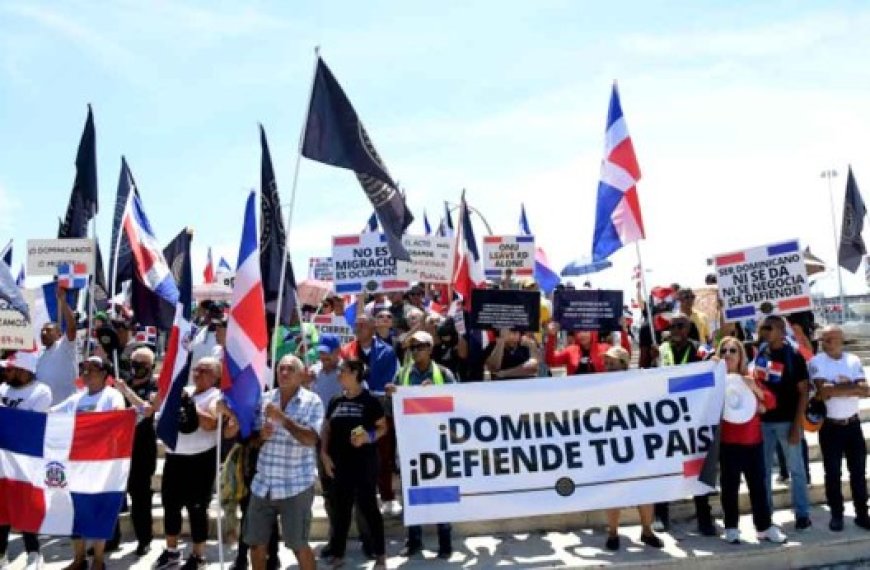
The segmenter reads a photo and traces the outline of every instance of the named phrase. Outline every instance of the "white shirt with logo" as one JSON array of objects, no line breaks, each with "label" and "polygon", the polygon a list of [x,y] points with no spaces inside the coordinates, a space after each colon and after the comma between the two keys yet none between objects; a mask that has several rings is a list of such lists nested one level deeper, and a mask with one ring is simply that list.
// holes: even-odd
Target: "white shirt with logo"
[{"label": "white shirt with logo", "polygon": [[23,387],[14,387],[8,384],[4,384],[0,385],[0,405],[5,407],[38,412],[47,412],[51,405],[52,397],[50,389],[47,386],[36,381],[32,381]]},{"label": "white shirt with logo", "polygon": [[[861,361],[856,355],[844,352],[837,361],[824,353],[820,353],[811,359],[809,363],[809,371],[811,380],[824,380],[826,384],[835,385],[850,383],[855,383],[866,379]],[[846,419],[858,414],[860,398],[855,396],[847,397],[832,397],[826,401],[827,417],[832,419],[841,420]]]},{"label": "white shirt with logo", "polygon": [[54,345],[45,349],[39,358],[36,370],[36,379],[46,385],[50,389],[52,396],[52,405],[56,405],[70,397],[76,390],[75,381],[78,376],[77,347],[75,341],[70,341],[66,336],[62,336]]},{"label": "white shirt with logo", "polygon": [[106,412],[106,411],[121,410],[125,409],[125,402],[123,397],[119,391],[112,387],[106,386],[100,391],[91,395],[85,390],[79,392],[71,396],[59,404],[50,409],[54,412],[69,413]]}]

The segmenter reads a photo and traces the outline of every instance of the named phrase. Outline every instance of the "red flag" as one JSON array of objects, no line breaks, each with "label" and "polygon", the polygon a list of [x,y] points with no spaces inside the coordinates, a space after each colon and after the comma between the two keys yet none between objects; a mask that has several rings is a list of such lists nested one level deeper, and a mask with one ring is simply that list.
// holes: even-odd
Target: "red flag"
[{"label": "red flag", "polygon": [[453,283],[454,291],[462,297],[464,307],[467,312],[471,310],[471,291],[476,288],[482,288],[486,283],[480,263],[480,258],[466,202],[463,194],[460,209],[460,217],[455,240],[456,253],[454,262]]},{"label": "red flag", "polygon": [[212,257],[212,252],[209,246],[208,250],[206,268],[205,266],[203,277],[204,275],[204,283],[208,284],[216,282],[215,274]]}]

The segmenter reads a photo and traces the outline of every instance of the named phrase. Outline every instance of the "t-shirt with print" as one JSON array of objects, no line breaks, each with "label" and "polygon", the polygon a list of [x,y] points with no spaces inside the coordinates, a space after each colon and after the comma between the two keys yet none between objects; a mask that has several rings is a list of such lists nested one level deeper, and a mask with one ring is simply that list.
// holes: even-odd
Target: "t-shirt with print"
[{"label": "t-shirt with print", "polygon": [[55,405],[69,398],[76,390],[75,381],[78,376],[78,367],[76,347],[76,342],[68,340],[67,336],[63,336],[51,346],[45,349],[39,358],[36,370],[36,379],[46,385],[50,389],[52,396],[52,404]]},{"label": "t-shirt with print", "polygon": [[364,462],[377,461],[376,446],[369,444],[356,448],[351,443],[351,434],[356,427],[362,426],[365,432],[374,431],[376,422],[384,416],[384,409],[378,400],[365,389],[354,398],[342,395],[333,399],[328,408],[326,417],[329,422],[330,431],[329,436],[329,455],[336,464],[360,465]]},{"label": "t-shirt with print", "polygon": [[77,392],[50,410],[54,412],[69,413],[103,412],[107,411],[120,410],[125,409],[125,402],[122,394],[112,387],[106,386],[100,391],[91,395],[86,391]]},{"label": "t-shirt with print", "polygon": [[[844,352],[839,359],[834,359],[824,353],[819,353],[809,362],[809,374],[810,380],[823,380],[825,384],[836,385],[847,383],[855,383],[865,379],[865,375],[861,361],[856,355]],[[859,413],[860,403],[860,398],[856,396],[831,397],[826,402],[826,417],[833,419],[842,420],[847,419]]]},{"label": "t-shirt with print", "polygon": [[763,414],[762,421],[766,423],[789,423],[794,421],[799,401],[798,382],[808,380],[808,371],[806,362],[802,356],[790,346],[786,345],[781,348],[774,350],[767,347],[760,350],[753,363],[753,373],[756,379],[764,381],[766,386],[775,394],[777,404],[775,408]]},{"label": "t-shirt with print", "polygon": [[0,405],[21,410],[40,412],[47,412],[51,405],[52,398],[50,389],[46,386],[36,381],[32,381],[22,387],[14,387],[8,384],[4,384],[0,385]]}]

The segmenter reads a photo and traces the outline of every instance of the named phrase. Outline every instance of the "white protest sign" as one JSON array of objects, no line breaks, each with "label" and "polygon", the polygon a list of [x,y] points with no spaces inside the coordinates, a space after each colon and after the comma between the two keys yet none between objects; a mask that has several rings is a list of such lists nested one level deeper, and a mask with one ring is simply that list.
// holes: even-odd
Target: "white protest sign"
[{"label": "white protest sign", "polygon": [[391,255],[384,235],[377,233],[366,233],[364,234],[333,237],[334,286],[336,294],[345,294],[402,291],[407,290],[410,285],[408,281],[399,279],[397,275],[396,261]]},{"label": "white protest sign", "polygon": [[82,263],[86,266],[88,275],[93,275],[95,264],[95,242],[91,239],[79,239],[32,239],[27,241],[27,269],[26,274],[30,276],[41,275],[56,275],[58,265],[62,263]]},{"label": "white protest sign", "polygon": [[0,349],[7,350],[17,350],[22,349],[29,350],[34,347],[34,332],[32,324],[19,312],[11,308],[5,300],[0,300]]},{"label": "white protest sign", "polygon": [[403,236],[402,241],[411,258],[411,262],[397,261],[397,275],[400,279],[412,282],[437,283],[451,283],[453,276],[454,250],[452,238],[432,236]]},{"label": "white protest sign", "polygon": [[319,334],[333,334],[339,337],[341,343],[345,344],[353,340],[354,336],[353,329],[347,323],[344,315],[316,315],[312,321]]},{"label": "white protest sign", "polygon": [[723,410],[726,371],[723,363],[704,362],[682,366],[574,377],[406,387],[399,387],[393,398],[404,498],[404,524],[411,525],[535,516],[623,507],[657,501],[666,502],[713,491],[717,467],[714,455],[706,459],[713,446]]},{"label": "white protest sign", "polygon": [[771,313],[784,314],[813,309],[803,255],[797,240],[783,242],[714,256],[719,294],[723,302],[724,321],[729,322],[740,321],[764,316]]},{"label": "white protest sign", "polygon": [[501,279],[506,277],[506,271],[510,271],[512,277],[530,277],[534,275],[535,255],[535,244],[533,236],[485,236],[483,242],[483,256],[485,276],[489,279]]},{"label": "white protest sign", "polygon": [[309,260],[309,271],[308,275],[309,279],[315,279],[321,281],[333,281],[333,271],[334,267],[332,257],[311,257]]}]

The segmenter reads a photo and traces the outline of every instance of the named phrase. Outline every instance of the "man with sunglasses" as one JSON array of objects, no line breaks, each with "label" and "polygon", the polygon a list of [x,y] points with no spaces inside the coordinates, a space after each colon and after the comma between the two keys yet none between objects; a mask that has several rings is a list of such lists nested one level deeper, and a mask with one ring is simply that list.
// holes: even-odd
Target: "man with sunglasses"
[{"label": "man with sunglasses", "polygon": [[692,289],[680,289],[677,294],[677,299],[679,302],[679,312],[687,316],[690,322],[689,337],[700,343],[708,343],[711,339],[711,335],[706,316],[698,310],[694,308],[694,304],[696,296]]},{"label": "man with sunglasses", "polygon": [[866,464],[867,450],[859,415],[860,398],[869,397],[870,393],[861,361],[858,357],[843,350],[844,337],[842,329],[834,324],[823,328],[821,340],[823,352],[814,357],[809,364],[810,375],[821,397],[826,402],[827,414],[819,433],[819,438],[825,471],[825,485],[827,501],[831,511],[830,530],[837,532],[843,531],[844,500],[842,495],[841,466],[844,456],[850,475],[850,483],[855,511],[855,524],[864,530],[870,530],[870,518],[868,514],[868,494],[866,480]]},{"label": "man with sunglasses", "polygon": [[[400,369],[395,378],[394,382],[386,386],[387,394],[395,393],[397,386],[417,386],[440,385],[447,383],[455,383],[455,377],[450,370],[432,361],[433,337],[425,331],[416,331],[412,336],[408,347],[412,357],[412,362]],[[409,526],[408,531],[408,536],[406,544],[400,555],[404,557],[412,557],[423,551],[422,532],[422,526]],[[452,555],[452,546],[451,527],[449,523],[437,524],[439,546],[438,557],[445,560],[449,559]]]},{"label": "man with sunglasses", "polygon": [[[659,348],[660,366],[678,366],[701,361],[699,353],[699,343],[689,337],[691,322],[688,316],[682,312],[675,312],[670,315],[669,332],[668,340],[662,343]],[[712,515],[708,495],[699,495],[694,497],[699,534],[706,536],[717,536],[717,532]],[[655,515],[656,521],[652,529],[658,531],[666,531],[669,527],[669,503],[656,503],[655,508]]]},{"label": "man with sunglasses", "polygon": [[806,362],[803,356],[787,342],[785,320],[776,314],[765,317],[759,331],[766,340],[761,346],[753,362],[752,371],[756,379],[762,381],[775,395],[777,406],[762,416],[767,492],[769,501],[772,506],[772,492],[771,475],[773,459],[778,442],[785,453],[785,460],[790,474],[791,500],[796,519],[796,529],[801,532],[812,526],[809,514],[809,500],[806,468],[800,444],[803,436],[802,420],[808,404],[808,383],[809,375]]}]

